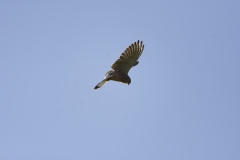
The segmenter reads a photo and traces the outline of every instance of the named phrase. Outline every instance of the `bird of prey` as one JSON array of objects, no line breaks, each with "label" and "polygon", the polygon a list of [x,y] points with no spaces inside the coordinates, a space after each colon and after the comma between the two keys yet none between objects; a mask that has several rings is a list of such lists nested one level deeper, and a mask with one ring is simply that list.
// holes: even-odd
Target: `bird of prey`
[{"label": "bird of prey", "polygon": [[143,42],[138,40],[138,41],[130,45],[111,66],[112,70],[108,71],[105,75],[104,79],[93,88],[96,89],[97,89],[104,85],[108,80],[118,81],[129,85],[131,82],[131,80],[129,76],[128,75],[129,70],[134,66],[135,66],[140,62],[136,60],[138,60],[142,53],[144,48]]}]

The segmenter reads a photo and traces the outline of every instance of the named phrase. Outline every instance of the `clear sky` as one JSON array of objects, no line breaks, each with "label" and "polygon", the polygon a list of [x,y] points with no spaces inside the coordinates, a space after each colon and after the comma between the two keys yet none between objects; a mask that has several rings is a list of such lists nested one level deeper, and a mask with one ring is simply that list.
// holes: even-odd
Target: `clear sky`
[{"label": "clear sky", "polygon": [[[240,0],[191,0],[125,1],[105,1],[7,1],[1,0],[0,5],[0,159],[5,160],[64,160],[68,159],[97,160],[240,160]],[[129,86],[118,82],[108,82],[101,89],[93,90],[94,86],[103,79],[106,72],[111,69],[111,65],[128,46],[138,40],[143,40],[145,48],[139,60],[141,62],[129,72],[132,81]]]}]

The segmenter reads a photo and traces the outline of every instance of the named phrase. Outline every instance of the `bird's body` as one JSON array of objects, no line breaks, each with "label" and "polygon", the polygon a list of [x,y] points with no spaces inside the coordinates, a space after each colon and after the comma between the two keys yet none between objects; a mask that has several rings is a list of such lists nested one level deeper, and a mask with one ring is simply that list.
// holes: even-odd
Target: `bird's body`
[{"label": "bird's body", "polygon": [[111,80],[121,82],[126,84],[130,84],[131,83],[131,79],[130,78],[127,74],[121,73],[121,71],[117,71],[111,70],[107,72],[105,77],[99,84],[98,82],[98,86],[97,84],[94,89],[97,89],[104,85],[107,81]]},{"label": "bird's body", "polygon": [[122,82],[127,84],[129,83],[130,85],[131,80],[129,76],[127,74],[120,72],[122,71],[117,71],[111,70],[106,73],[107,79],[108,82],[110,80]]},{"label": "bird's body", "polygon": [[143,51],[144,47],[143,43],[138,41],[131,45],[126,49],[112,66],[112,68],[113,70],[108,71],[105,76],[105,77],[101,82],[96,85],[94,89],[97,89],[104,85],[107,81],[111,80],[121,82],[129,85],[131,82],[131,80],[129,76],[128,75],[129,70],[134,66],[136,66],[139,62],[137,61]]}]

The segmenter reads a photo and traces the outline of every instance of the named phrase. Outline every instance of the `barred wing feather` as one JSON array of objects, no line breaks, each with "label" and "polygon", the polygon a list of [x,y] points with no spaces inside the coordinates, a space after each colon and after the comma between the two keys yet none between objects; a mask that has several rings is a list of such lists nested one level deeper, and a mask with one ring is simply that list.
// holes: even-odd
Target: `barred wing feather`
[{"label": "barred wing feather", "polygon": [[113,70],[117,70],[122,72],[123,73],[127,74],[131,68],[135,65],[136,65],[137,61],[141,55],[143,51],[144,47],[143,42],[138,40],[138,41],[130,45],[120,56],[116,61],[111,67]]}]

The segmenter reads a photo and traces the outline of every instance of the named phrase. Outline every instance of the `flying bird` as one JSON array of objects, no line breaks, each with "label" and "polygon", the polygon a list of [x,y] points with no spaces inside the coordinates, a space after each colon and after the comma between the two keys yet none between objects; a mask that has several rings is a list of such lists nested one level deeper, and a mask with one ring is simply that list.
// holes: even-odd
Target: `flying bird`
[{"label": "flying bird", "polygon": [[143,42],[138,40],[138,41],[130,45],[111,66],[112,70],[108,71],[105,75],[104,79],[93,88],[96,89],[97,89],[104,85],[107,81],[111,80],[121,82],[129,85],[131,83],[131,79],[128,75],[129,70],[134,66],[135,66],[140,62],[136,60],[138,60],[142,53],[144,48]]}]

